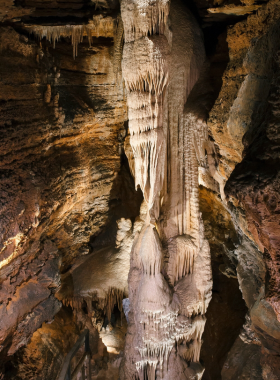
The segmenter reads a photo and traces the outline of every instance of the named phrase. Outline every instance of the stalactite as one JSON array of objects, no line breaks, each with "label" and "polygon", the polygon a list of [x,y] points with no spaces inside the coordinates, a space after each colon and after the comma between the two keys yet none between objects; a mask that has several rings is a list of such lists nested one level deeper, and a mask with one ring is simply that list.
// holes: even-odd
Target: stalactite
[{"label": "stalactite", "polygon": [[180,279],[188,274],[193,272],[193,268],[196,252],[197,254],[197,246],[193,242],[190,236],[185,235],[182,235],[169,239],[168,246],[169,258],[167,268],[167,272],[170,279],[172,285]]},{"label": "stalactite", "polygon": [[157,128],[156,130],[151,130],[146,133],[141,133],[130,137],[130,141],[134,155],[135,163],[135,184],[140,186],[144,193],[144,196],[149,206],[149,210],[153,206],[155,198],[160,189],[162,183],[163,177],[164,164],[162,161],[162,157],[164,157],[164,146],[163,144],[164,138],[162,129]]},{"label": "stalactite", "polygon": [[123,19],[125,30],[125,41],[128,42],[137,40],[149,35],[150,36],[157,34],[164,34],[165,29],[169,12],[169,0],[153,1],[154,0],[143,1],[123,0],[121,4],[121,13],[127,15]]},{"label": "stalactite", "polygon": [[111,314],[115,305],[115,303],[118,307],[119,311],[122,311],[123,309],[122,301],[125,297],[125,292],[121,290],[112,288],[110,288],[106,296],[105,301],[105,308],[107,317],[110,322],[111,318]]},{"label": "stalactite", "polygon": [[186,361],[191,362],[189,361],[195,362],[199,362],[200,352],[201,348],[201,344],[202,344],[201,340],[195,339],[190,343],[186,343],[180,346],[179,347],[179,352],[180,356],[184,358]]},{"label": "stalactite", "polygon": [[91,297],[75,297],[68,299],[63,299],[62,302],[64,306],[70,306],[74,310],[80,310],[84,302],[87,306],[88,313],[92,314],[92,301],[98,301],[98,307],[103,310],[109,321],[111,320],[111,315],[115,305],[119,306],[118,307],[119,311],[123,310],[122,300],[126,297],[126,291],[114,288],[110,288],[106,294],[105,299],[98,298],[96,294]]},{"label": "stalactite", "polygon": [[73,58],[77,57],[78,51],[78,46],[83,40],[84,36],[87,36],[90,47],[91,43],[93,37],[105,36],[106,37],[114,37],[115,33],[116,26],[114,20],[110,17],[103,18],[101,15],[93,18],[94,19],[85,25],[66,25],[48,26],[40,25],[24,26],[30,32],[28,33],[33,34],[41,40],[44,38],[52,44],[54,49],[57,41],[62,37],[66,38],[67,37],[71,38],[71,42],[73,47]]},{"label": "stalactite", "polygon": [[[180,355],[184,360],[198,362],[200,353],[202,335],[206,320],[204,316],[209,302],[212,283],[209,246],[205,239],[199,210],[198,187],[198,166],[203,165],[205,141],[208,139],[206,125],[184,114],[184,105],[198,78],[204,55],[201,36],[197,53],[189,37],[200,36],[197,28],[177,0],[174,7],[179,25],[174,25],[169,29],[169,15],[170,5],[168,1],[150,0],[122,0],[121,7],[125,41],[123,54],[122,69],[127,96],[131,148],[134,156],[135,184],[141,188],[148,206],[148,215],[145,224],[132,247],[129,280],[130,317],[129,334],[130,349],[125,358],[127,369],[124,379],[129,380],[137,371],[141,380],[173,379],[172,369],[168,368],[169,357],[175,346],[179,346],[181,351]],[[180,23],[185,16],[189,23],[188,33],[181,33]],[[161,239],[165,242],[165,256],[162,249]],[[172,37],[177,31],[179,38]],[[168,276],[169,284],[163,274]],[[162,223],[158,220],[161,215]]]},{"label": "stalactite", "polygon": [[[155,36],[152,40],[145,37],[130,43],[126,43],[124,47],[123,60],[122,64],[124,80],[128,93],[130,140],[135,160],[135,185],[140,185],[150,209],[152,208],[157,194],[160,190],[162,186],[164,174],[165,138],[165,134],[162,128],[163,126],[162,113],[164,91],[168,83],[169,49],[165,36]],[[125,37],[127,34],[126,23],[124,20],[125,32]]]},{"label": "stalactite", "polygon": [[114,42],[114,49],[113,66],[113,70],[116,76],[117,82],[120,76],[121,79],[121,66],[122,54],[124,38],[124,34],[123,23],[120,17],[118,17],[117,20],[116,30]]}]

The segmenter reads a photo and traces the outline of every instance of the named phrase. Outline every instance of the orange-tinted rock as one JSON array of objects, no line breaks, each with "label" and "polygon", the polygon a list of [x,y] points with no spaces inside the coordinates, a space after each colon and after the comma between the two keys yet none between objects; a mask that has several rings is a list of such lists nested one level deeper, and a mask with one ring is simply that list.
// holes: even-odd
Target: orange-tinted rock
[{"label": "orange-tinted rock", "polygon": [[112,218],[110,201],[114,183],[121,166],[121,143],[119,132],[124,130],[124,121],[127,117],[122,84],[117,78],[113,62],[114,42],[112,38],[93,39],[91,49],[87,41],[79,47],[79,56],[73,61],[71,44],[66,41],[58,43],[55,50],[42,47],[32,39],[18,33],[11,26],[0,29],[1,61],[1,111],[0,122],[2,133],[1,139],[0,190],[1,213],[0,244],[0,284],[1,334],[0,341],[2,358],[13,353],[27,342],[44,321],[51,320],[62,304],[52,295],[60,285],[60,271],[66,271],[76,257],[89,252],[90,236],[98,234],[103,226]]},{"label": "orange-tinted rock", "polygon": [[222,177],[226,180],[230,175],[236,164],[241,161],[243,148],[242,139],[245,132],[249,130],[255,119],[260,118],[265,109],[265,102],[267,98],[272,75],[272,64],[276,46],[279,39],[277,32],[277,23],[280,13],[279,2],[275,0],[264,6],[256,15],[248,16],[247,20],[238,23],[227,30],[227,39],[229,50],[230,61],[223,75],[223,85],[215,104],[210,113],[208,125],[215,142],[218,146],[221,157],[218,169]]},{"label": "orange-tinted rock", "polygon": [[[63,2],[59,1],[27,0],[20,1],[0,0],[0,126],[1,130],[0,157],[0,366],[6,366],[5,379],[13,379],[12,366],[17,372],[16,378],[46,380],[56,377],[64,356],[70,349],[81,329],[88,327],[90,331],[94,373],[109,378],[117,377],[121,358],[109,360],[106,348],[98,336],[98,331],[104,324],[103,338],[116,352],[122,347],[126,326],[118,327],[124,315],[114,309],[109,322],[105,305],[120,302],[124,292],[113,294],[111,287],[120,270],[122,279],[128,268],[119,264],[114,278],[110,273],[102,303],[88,294],[102,288],[102,273],[106,272],[106,264],[111,265],[111,274],[116,268],[100,248],[116,245],[117,220],[123,218],[136,219],[143,195],[136,193],[123,156],[124,139],[127,131],[127,115],[126,94],[122,83],[121,64],[123,29],[118,14],[119,2],[112,0]],[[221,33],[215,54],[211,53],[210,78],[207,64],[196,89],[188,100],[185,112],[191,112],[205,122],[214,97],[218,97],[210,113],[208,125],[211,138],[205,154],[205,167],[199,169],[202,180],[199,196],[206,237],[210,242],[214,283],[213,298],[208,310],[202,354],[206,367],[204,378],[212,380],[246,378],[273,380],[279,379],[280,284],[279,177],[279,68],[275,59],[280,40],[279,27],[280,9],[278,0],[259,2],[244,0],[240,6],[233,0],[194,0],[192,10],[196,7],[205,27],[205,51],[214,50],[212,33]],[[258,343],[237,337],[246,311],[244,300],[249,311],[251,329]],[[188,366],[172,351],[169,362],[177,368],[178,380],[183,375],[178,368],[183,368],[191,375],[202,368],[197,364]],[[125,142],[125,150],[134,175],[134,159],[128,137]],[[173,138],[171,151],[185,155],[180,139]],[[242,20],[224,13],[244,13],[258,8],[258,12]],[[230,201],[224,204],[217,194],[224,184],[230,178],[225,188]],[[97,27],[88,44],[87,27],[92,30],[99,19],[109,27]],[[76,285],[84,285],[75,304],[72,272]],[[97,266],[96,261],[104,264],[98,276],[91,282]],[[214,14],[206,14],[209,7],[218,9]],[[54,36],[59,37],[54,50],[52,46]],[[73,308],[62,307],[57,298]],[[129,330],[126,341],[133,343]],[[174,193],[179,189],[173,180]],[[178,128],[176,117],[172,129]],[[223,23],[234,24],[226,29]],[[118,321],[111,329],[114,318]]]},{"label": "orange-tinted rock", "polygon": [[279,261],[280,233],[278,208],[280,203],[279,196],[279,136],[278,132],[279,120],[279,101],[278,97],[279,85],[279,65],[274,77],[274,86],[272,86],[270,96],[270,102],[262,123],[256,130],[254,134],[248,134],[247,137],[245,155],[243,160],[236,168],[232,174],[226,187],[227,194],[238,198],[246,212],[246,216],[249,229],[263,251],[269,275],[268,286],[266,290],[266,296],[270,301],[280,321],[280,317],[279,294],[280,290]]},{"label": "orange-tinted rock", "polygon": [[[242,162],[237,165],[226,184],[225,191],[230,199],[238,199],[240,205],[245,211],[248,228],[263,254],[263,259],[266,265],[266,278],[262,286],[262,290],[251,311],[251,317],[253,325],[263,345],[265,353],[261,360],[264,378],[277,378],[280,366],[275,364],[280,353],[279,339],[280,327],[280,277],[279,270],[280,266],[279,255],[280,240],[279,213],[280,200],[279,195],[279,166],[280,162],[279,147],[279,126],[280,122],[279,105],[280,72],[279,65],[279,58],[275,57],[272,62],[273,74],[269,91],[269,95],[265,110],[259,120],[254,119],[251,127],[243,138],[245,148]],[[277,30],[274,29],[269,36],[274,36]],[[279,48],[279,44],[274,46],[274,51]],[[272,364],[265,365],[266,360]],[[278,29],[278,38],[280,34]]]}]

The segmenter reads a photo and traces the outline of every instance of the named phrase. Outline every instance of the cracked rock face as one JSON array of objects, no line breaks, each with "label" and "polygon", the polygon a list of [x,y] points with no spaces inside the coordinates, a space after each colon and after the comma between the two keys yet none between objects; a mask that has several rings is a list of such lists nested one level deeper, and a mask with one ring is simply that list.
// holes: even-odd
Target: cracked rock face
[{"label": "cracked rock face", "polygon": [[[116,84],[113,61],[114,42],[112,38],[96,43],[93,52],[87,48],[76,60],[76,66],[69,66],[68,59],[71,45],[62,43],[55,51],[56,57],[33,41],[9,27],[1,27],[1,34],[1,124],[2,132],[1,145],[1,246],[0,267],[1,289],[1,352],[4,358],[15,353],[19,347],[26,344],[34,332],[46,321],[51,320],[61,307],[61,303],[53,296],[60,286],[60,275],[72,266],[75,258],[88,253],[90,237],[96,235],[109,220],[110,201],[114,199],[114,185],[120,166],[120,141],[118,137],[123,128],[126,117],[123,88]],[[88,56],[94,56],[95,64]]]},{"label": "cracked rock face", "polygon": [[[34,379],[48,380],[57,378],[67,354],[85,328],[89,330],[92,376],[94,380],[114,379],[133,380],[201,379],[205,380],[280,379],[279,171],[280,37],[280,5],[278,0],[263,1],[205,0],[110,0],[65,2],[36,0],[0,1],[0,156],[0,380]],[[81,348],[73,360],[72,366],[77,365],[83,353]]]}]

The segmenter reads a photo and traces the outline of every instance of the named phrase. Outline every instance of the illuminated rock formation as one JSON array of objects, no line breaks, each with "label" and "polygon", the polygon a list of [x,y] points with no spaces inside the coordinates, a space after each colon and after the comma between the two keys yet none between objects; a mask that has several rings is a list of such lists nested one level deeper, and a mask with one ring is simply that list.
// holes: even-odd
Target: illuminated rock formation
[{"label": "illuminated rock formation", "polygon": [[123,368],[122,379],[174,379],[178,375],[180,379],[201,378],[204,370],[199,364],[201,339],[205,323],[205,313],[211,297],[212,284],[209,245],[205,239],[198,203],[198,166],[205,157],[204,146],[208,138],[206,125],[193,120],[184,109],[187,98],[198,78],[204,59],[204,51],[200,32],[195,22],[180,1],[167,2],[155,1],[147,2],[124,0],[121,5],[125,39],[122,67],[127,92],[130,141],[134,157],[135,182],[142,190],[149,208],[146,223],[135,240],[131,255],[131,263],[128,283],[130,304],[129,324]]},{"label": "illuminated rock formation", "polygon": [[45,38],[52,43],[54,49],[57,41],[63,37],[67,37],[71,38],[71,43],[73,47],[73,58],[77,57],[78,51],[78,46],[83,40],[84,36],[87,36],[90,47],[92,38],[102,36],[109,37],[113,37],[116,31],[117,27],[117,22],[110,17],[103,18],[100,14],[92,19],[87,25],[71,25],[45,26],[37,25],[27,26],[26,29],[28,32],[33,34],[41,40]]},{"label": "illuminated rock formation", "polygon": [[[0,0],[0,157],[0,380],[56,380],[65,357],[83,330],[88,328],[91,353],[92,378],[115,380],[178,380],[182,379],[235,380],[240,377],[267,380],[280,379],[280,281],[279,178],[280,0],[207,1],[197,0],[52,0]],[[209,246],[211,250],[212,285]]]}]

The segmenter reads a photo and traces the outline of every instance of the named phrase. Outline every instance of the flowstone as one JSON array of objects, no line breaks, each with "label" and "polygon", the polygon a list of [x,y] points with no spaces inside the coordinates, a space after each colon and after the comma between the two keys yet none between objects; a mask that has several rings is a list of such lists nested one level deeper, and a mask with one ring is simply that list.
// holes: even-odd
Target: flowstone
[{"label": "flowstone", "polygon": [[141,231],[135,238],[131,254],[129,278],[129,320],[124,359],[121,370],[121,379],[159,380],[176,379],[200,379],[204,371],[199,362],[202,335],[206,320],[204,315],[211,298],[212,280],[209,245],[204,236],[204,230],[199,210],[198,195],[198,179],[199,167],[204,161],[205,144],[208,138],[206,125],[191,118],[184,108],[188,96],[197,80],[204,61],[204,52],[202,35],[194,19],[180,1],[138,0],[122,0],[121,7],[125,41],[122,64],[122,71],[127,93],[130,141],[134,157],[135,184],[141,188],[148,207],[146,222]]}]

